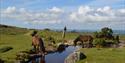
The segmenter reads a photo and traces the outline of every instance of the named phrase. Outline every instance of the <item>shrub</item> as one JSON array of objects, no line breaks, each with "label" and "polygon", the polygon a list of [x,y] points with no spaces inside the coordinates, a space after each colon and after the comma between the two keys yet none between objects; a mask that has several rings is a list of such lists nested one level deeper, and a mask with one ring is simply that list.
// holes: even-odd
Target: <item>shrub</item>
[{"label": "shrub", "polygon": [[97,38],[99,39],[94,39],[93,41],[93,45],[101,47],[105,46],[106,43],[104,39],[101,39]]}]

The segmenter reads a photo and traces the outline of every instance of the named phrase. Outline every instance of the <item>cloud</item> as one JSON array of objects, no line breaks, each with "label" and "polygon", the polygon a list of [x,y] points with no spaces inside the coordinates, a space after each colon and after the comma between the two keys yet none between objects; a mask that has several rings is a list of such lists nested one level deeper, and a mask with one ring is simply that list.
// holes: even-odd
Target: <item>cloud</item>
[{"label": "cloud", "polygon": [[31,23],[34,24],[51,24],[60,23],[61,22],[60,17],[61,13],[60,15],[61,11],[62,13],[61,9],[55,7],[51,9],[45,11],[37,12],[25,9],[26,8],[21,8],[17,9],[16,7],[8,7],[8,8],[1,11],[1,14],[3,18],[9,18],[18,20]]},{"label": "cloud", "polygon": [[81,14],[87,14],[85,13],[90,12],[94,10],[92,9],[88,6],[83,6],[85,7],[81,6],[78,8],[78,13]]},{"label": "cloud", "polygon": [[94,23],[99,22],[104,22],[102,21],[109,22],[119,22],[120,21],[121,22],[125,20],[125,12],[124,14],[125,10],[125,9],[120,9],[114,10],[108,6],[106,6],[102,8],[96,8],[98,9],[91,8],[88,6],[80,6],[76,12],[72,12],[69,16],[70,16],[70,20],[72,21],[81,22],[93,22],[91,23],[96,22]]},{"label": "cloud", "polygon": [[54,8],[49,9],[49,11],[57,13],[62,13],[64,11],[61,9],[56,7],[52,7]]},{"label": "cloud", "polygon": [[7,9],[2,12],[9,14],[10,14],[15,12],[16,10],[16,8],[14,7],[8,7]]},{"label": "cloud", "polygon": [[78,8],[74,8],[74,10],[70,11],[70,12],[65,9],[62,9],[57,7],[53,7],[49,9],[47,9],[43,11],[39,11],[29,10],[25,8],[7,7],[9,8],[3,9],[2,9],[0,13],[2,18],[6,19],[11,18],[9,19],[14,19],[18,21],[22,21],[23,23],[40,24],[51,24],[68,25],[73,26],[77,28],[77,26],[74,25],[78,25],[78,27],[85,26],[87,27],[91,26],[95,27],[93,26],[97,27],[98,24],[99,27],[104,26],[116,27],[116,25],[120,27],[121,27],[122,30],[124,26],[125,28],[125,8],[118,9],[114,9],[109,6],[102,7],[96,8],[95,8],[88,6],[79,6]]},{"label": "cloud", "polygon": [[125,13],[125,9],[120,9],[119,12],[121,13]]}]

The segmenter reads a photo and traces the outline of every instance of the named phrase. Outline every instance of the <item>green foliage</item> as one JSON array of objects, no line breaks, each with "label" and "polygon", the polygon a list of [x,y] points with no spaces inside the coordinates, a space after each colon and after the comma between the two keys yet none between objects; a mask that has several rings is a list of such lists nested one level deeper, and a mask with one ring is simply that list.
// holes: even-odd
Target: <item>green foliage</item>
[{"label": "green foliage", "polygon": [[104,35],[111,34],[112,36],[113,32],[112,29],[108,28],[109,27],[105,27],[101,29],[101,31]]},{"label": "green foliage", "polygon": [[102,32],[96,32],[98,31],[94,32],[94,38],[97,38],[101,36],[102,34],[103,36]]},{"label": "green foliage", "polygon": [[119,36],[117,34],[116,38],[114,35],[113,37],[113,33],[112,29],[105,27],[103,28],[102,28],[100,32],[95,32],[94,35],[95,38],[93,42],[94,45],[98,44],[99,45],[104,46],[109,43],[116,44],[118,44],[119,40]]},{"label": "green foliage", "polygon": [[113,33],[112,29],[105,27],[103,28],[102,28],[100,32],[95,32],[94,35],[95,38],[99,38],[112,39],[113,37]]},{"label": "green foliage", "polygon": [[98,32],[96,32],[98,31],[94,32],[93,36],[94,34],[94,38],[95,38],[98,36]]},{"label": "green foliage", "polygon": [[104,46],[106,43],[104,39],[94,39],[93,41],[93,45],[97,45]]},{"label": "green foliage", "polygon": [[112,36],[113,33],[112,29],[108,28],[109,27],[105,27],[101,29],[102,35],[104,35],[106,37]]}]

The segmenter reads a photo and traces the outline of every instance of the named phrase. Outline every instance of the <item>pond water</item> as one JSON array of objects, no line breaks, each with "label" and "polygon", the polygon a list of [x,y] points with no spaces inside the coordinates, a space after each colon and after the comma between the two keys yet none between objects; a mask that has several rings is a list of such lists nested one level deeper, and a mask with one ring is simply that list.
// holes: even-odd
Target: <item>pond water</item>
[{"label": "pond water", "polygon": [[75,51],[79,48],[81,48],[79,46],[73,47],[75,46],[69,46],[64,50],[65,51],[52,53],[45,55],[45,57],[42,57],[34,59],[28,63],[64,63],[65,58],[71,53]]}]

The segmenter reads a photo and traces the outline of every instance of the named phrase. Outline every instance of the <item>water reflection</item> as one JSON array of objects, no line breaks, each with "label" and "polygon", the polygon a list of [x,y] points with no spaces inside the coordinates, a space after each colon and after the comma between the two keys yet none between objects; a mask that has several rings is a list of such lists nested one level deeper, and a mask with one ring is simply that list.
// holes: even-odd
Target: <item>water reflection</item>
[{"label": "water reflection", "polygon": [[32,58],[31,62],[28,63],[46,63],[45,60],[45,56],[43,56],[39,58]]},{"label": "water reflection", "polygon": [[79,49],[80,47],[69,46],[64,49],[61,50],[63,51],[57,51],[57,52],[45,55],[44,57],[34,58],[29,62],[32,63],[64,63],[65,58],[71,53]]}]

